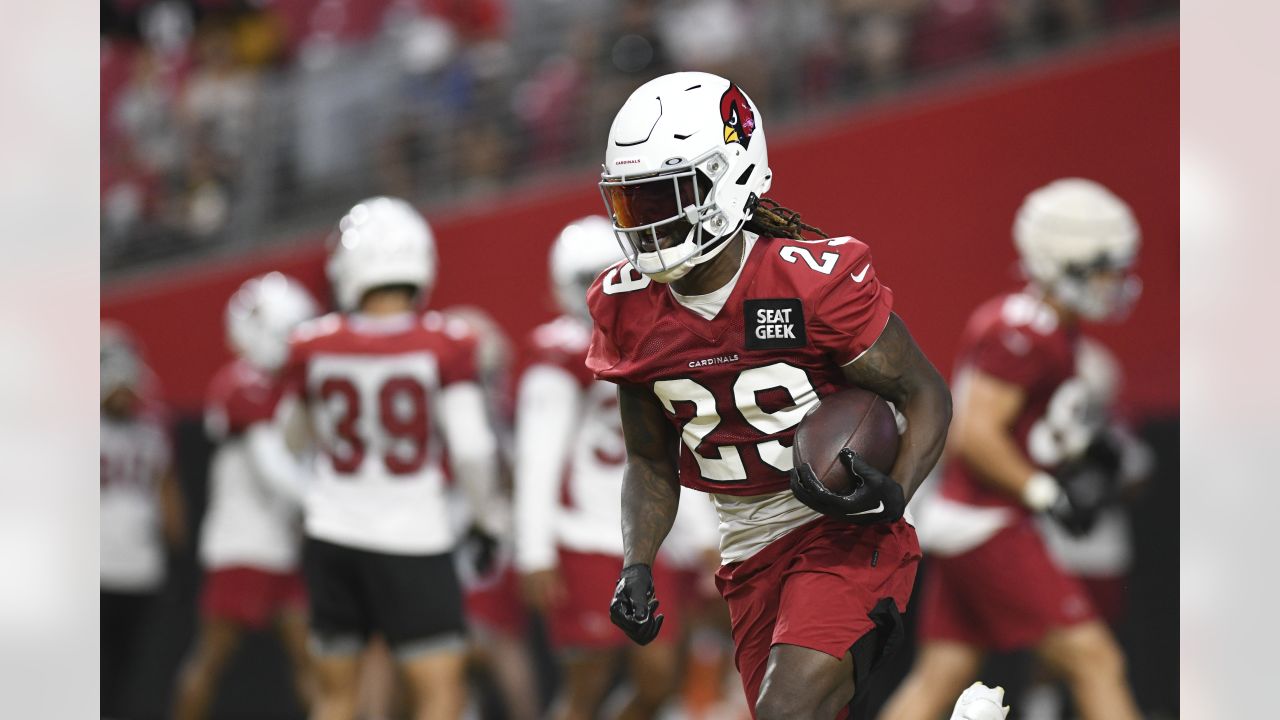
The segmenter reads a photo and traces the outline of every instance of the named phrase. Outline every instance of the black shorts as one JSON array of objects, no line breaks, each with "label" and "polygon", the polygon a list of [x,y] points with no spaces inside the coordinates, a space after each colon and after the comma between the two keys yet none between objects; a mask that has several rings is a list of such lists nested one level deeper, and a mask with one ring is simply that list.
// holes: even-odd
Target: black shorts
[{"label": "black shorts", "polygon": [[308,538],[304,558],[304,573],[309,596],[311,628],[317,651],[323,654],[348,654],[358,652],[371,635],[379,633],[398,656],[462,647],[466,637],[462,592],[451,554],[427,555],[397,555],[359,549]]}]

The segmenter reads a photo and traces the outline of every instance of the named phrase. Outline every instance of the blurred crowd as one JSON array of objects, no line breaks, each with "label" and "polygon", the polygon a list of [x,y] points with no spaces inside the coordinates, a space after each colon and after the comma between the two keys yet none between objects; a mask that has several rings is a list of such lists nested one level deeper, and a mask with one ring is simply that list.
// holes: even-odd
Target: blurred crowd
[{"label": "blurred crowd", "polygon": [[674,69],[701,69],[733,78],[782,120],[834,103],[900,86],[903,81],[983,58],[1019,56],[1165,11],[1177,11],[1175,0],[800,0],[784,3],[744,0],[104,0],[101,6],[101,219],[103,268],[108,271],[165,257],[257,242],[267,236],[317,227],[314,209],[376,191],[432,203],[472,196],[559,168],[590,165],[607,132],[610,112],[640,83]]}]

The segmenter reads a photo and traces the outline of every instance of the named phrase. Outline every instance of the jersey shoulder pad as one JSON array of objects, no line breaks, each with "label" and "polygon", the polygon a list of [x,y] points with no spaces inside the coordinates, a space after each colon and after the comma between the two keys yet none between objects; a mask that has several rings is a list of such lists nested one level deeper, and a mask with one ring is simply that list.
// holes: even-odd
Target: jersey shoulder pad
[{"label": "jersey shoulder pad", "polygon": [[970,317],[966,330],[966,336],[978,338],[1012,333],[1026,337],[1028,342],[1039,343],[1056,333],[1060,326],[1056,313],[1040,299],[1024,292],[1013,292],[997,296],[978,306]]},{"label": "jersey shoulder pad", "polygon": [[302,346],[311,344],[318,341],[336,336],[344,330],[345,326],[344,317],[339,313],[330,313],[304,321],[297,325],[291,333],[289,342],[291,346]]},{"label": "jersey shoulder pad", "polygon": [[537,365],[549,365],[566,370],[584,384],[592,378],[586,366],[586,358],[592,337],[592,329],[590,325],[576,318],[566,316],[562,316],[538,327],[530,334],[528,368]]},{"label": "jersey shoulder pad", "polygon": [[652,280],[634,268],[629,261],[621,260],[605,269],[593,282],[587,293],[588,307],[593,317],[597,317],[597,311],[604,311],[610,307],[616,307],[643,293],[655,285]]},{"label": "jersey shoulder pad", "polygon": [[961,356],[966,358],[968,364],[983,372],[1015,385],[1031,388],[1048,369],[1055,345],[1060,339],[1057,334],[1059,324],[1055,313],[1037,298],[1024,293],[1011,293],[996,297],[982,304],[974,311],[965,330]]},{"label": "jersey shoulder pad", "polygon": [[535,354],[551,354],[555,353],[570,354],[584,353],[589,345],[591,334],[589,325],[575,318],[567,316],[561,316],[553,320],[538,326],[531,332],[529,340],[530,346]]},{"label": "jersey shoulder pad", "polygon": [[833,289],[847,286],[852,290],[873,284],[875,274],[869,246],[849,236],[825,239],[762,238],[765,264],[770,268],[770,275],[800,298],[820,296]]},{"label": "jersey shoulder pad", "polygon": [[477,337],[475,330],[463,319],[435,311],[427,311],[422,315],[421,326],[426,331],[439,334],[451,341],[475,341]]}]

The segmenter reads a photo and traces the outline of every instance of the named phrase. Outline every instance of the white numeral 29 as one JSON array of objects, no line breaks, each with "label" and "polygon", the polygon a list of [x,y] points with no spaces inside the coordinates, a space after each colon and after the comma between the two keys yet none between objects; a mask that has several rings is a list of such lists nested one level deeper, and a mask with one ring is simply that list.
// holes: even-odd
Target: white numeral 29
[{"label": "white numeral 29", "polygon": [[[776,363],[771,365],[747,369],[740,373],[733,386],[733,404],[746,422],[763,434],[773,434],[785,431],[797,425],[808,410],[818,400],[817,393],[803,370],[784,363]],[[695,407],[694,417],[686,423],[681,432],[682,440],[692,453],[704,478],[719,482],[734,482],[747,480],[747,470],[737,447],[730,445],[713,446],[719,457],[709,457],[698,450],[708,436],[718,427],[722,419],[716,407],[716,399],[710,390],[690,379],[660,380],[654,383],[654,392],[670,414],[676,415],[675,402],[692,402]],[[775,439],[758,442],[755,447],[762,461],[781,472],[793,468],[791,449]],[[792,406],[770,413],[759,407],[756,396],[760,392],[779,388],[787,390],[793,401]]]}]

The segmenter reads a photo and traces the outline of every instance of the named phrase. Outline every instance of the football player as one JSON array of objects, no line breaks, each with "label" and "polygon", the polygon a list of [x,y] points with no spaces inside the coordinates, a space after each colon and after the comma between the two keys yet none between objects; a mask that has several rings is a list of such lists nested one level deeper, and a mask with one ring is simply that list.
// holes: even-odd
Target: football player
[{"label": "football player", "polygon": [[1088,180],[1067,177],[1031,192],[1017,213],[1012,234],[1029,283],[1023,290],[994,298],[975,310],[962,336],[955,381],[955,421],[937,500],[948,510],[951,529],[931,549],[932,573],[921,598],[921,647],[915,666],[880,716],[887,720],[935,718],[950,696],[974,677],[986,651],[1030,648],[1068,682],[1081,716],[1089,720],[1128,720],[1139,715],[1126,681],[1123,654],[1080,583],[1053,562],[1035,525],[1036,515],[1049,514],[1076,532],[1087,528],[1097,507],[1074,476],[1089,469],[1079,463],[1091,445],[1100,418],[1078,364],[1080,323],[1120,317],[1137,295],[1138,284],[1131,272],[1139,247],[1139,229],[1129,206],[1103,186]]},{"label": "football player", "polygon": [[171,449],[150,373],[128,331],[113,323],[102,323],[100,341],[100,524],[101,708],[103,717],[123,717],[137,709],[126,706],[144,621],[166,578],[166,547],[175,548],[184,541],[185,527],[181,496],[171,464]]},{"label": "football player", "polygon": [[199,638],[183,666],[178,685],[174,718],[190,720],[206,717],[221,674],[246,631],[267,629],[274,622],[294,671],[296,689],[304,708],[309,702],[312,684],[307,646],[306,595],[299,569],[300,539],[298,532],[300,487],[280,489],[281,484],[297,482],[298,472],[291,461],[282,471],[251,450],[262,434],[274,433],[272,393],[274,376],[286,359],[289,335],[296,325],[320,313],[315,300],[296,280],[275,272],[246,281],[229,300],[224,317],[227,340],[237,357],[218,371],[209,388],[205,420],[208,435],[217,445],[209,470],[210,498],[200,535],[199,552],[204,571]]},{"label": "football player", "polygon": [[[1154,453],[1118,418],[1115,404],[1121,380],[1121,369],[1114,355],[1098,341],[1082,336],[1076,354],[1076,375],[1082,383],[1088,402],[1077,404],[1081,411],[1062,418],[1065,423],[1085,426],[1092,436],[1087,448],[1062,477],[1072,485],[1066,491],[1076,504],[1076,521],[1071,528],[1045,514],[1038,518],[1038,527],[1044,537],[1051,557],[1065,570],[1080,581],[1098,613],[1114,632],[1125,616],[1128,574],[1133,560],[1132,536],[1127,505],[1149,481],[1154,467]],[[1020,703],[1020,715],[1028,720],[1055,720],[1063,716],[1064,697],[1057,683],[1047,682],[1051,672],[1038,672],[1036,682],[1025,691]]]},{"label": "football player", "polygon": [[[565,679],[556,707],[556,717],[585,720],[595,717],[613,678],[619,653],[626,641],[609,623],[607,604],[622,565],[623,544],[620,532],[620,498],[625,455],[616,392],[611,384],[594,380],[585,363],[592,328],[586,305],[587,289],[600,272],[619,258],[610,222],[601,216],[577,219],[562,230],[551,251],[550,274],[562,315],[536,329],[531,336],[532,358],[520,381],[517,404],[516,521],[517,534],[516,557],[527,602],[544,615]],[[673,626],[662,641],[626,653],[632,692],[619,716],[623,718],[653,718],[676,686],[678,631]],[[682,528],[689,528],[687,545],[698,544],[696,509],[705,509],[702,537],[715,535],[715,524],[708,508],[683,507]],[[672,578],[672,563],[660,562],[655,569],[661,580]]]},{"label": "football player", "polygon": [[[518,583],[511,559],[511,534],[509,530],[496,539],[478,531],[471,523],[471,514],[464,497],[456,494],[455,525],[466,537],[459,549],[458,565],[465,592],[464,606],[471,637],[471,666],[485,671],[499,690],[501,711],[508,720],[535,720],[539,707],[536,675],[527,642],[528,612],[519,599]],[[499,441],[500,491],[497,502],[511,504],[510,455],[513,444],[511,427],[512,411],[511,383],[512,347],[507,335],[490,314],[474,305],[458,305],[442,309],[441,314],[465,323],[477,340],[477,364],[479,381],[485,392],[489,419]],[[497,699],[482,693],[476,693],[481,714],[487,712]]]},{"label": "football player", "polygon": [[[721,560],[717,585],[729,605],[737,663],[753,713],[758,718],[841,718],[898,635],[920,555],[914,529],[902,518],[906,503],[942,451],[950,415],[950,392],[892,308],[892,292],[881,282],[866,245],[849,237],[802,239],[804,230],[823,234],[764,197],[772,183],[761,113],[742,90],[727,79],[704,73],[674,73],[642,85],[624,104],[611,126],[600,188],[626,260],[603,272],[588,294],[594,329],[587,362],[596,377],[617,383],[627,457],[622,493],[623,567],[611,608],[611,617],[635,643],[646,644],[657,638],[664,619],[657,606],[665,591],[652,572],[657,552],[676,515],[680,484],[708,493],[719,514]],[[796,426],[823,396],[851,386],[865,387],[893,402],[907,421],[896,463],[886,474],[849,452],[838,457],[856,487],[846,496],[825,489],[807,462],[795,468],[790,447]],[[824,467],[838,458],[810,458]]]},{"label": "football player", "polygon": [[495,537],[506,521],[491,509],[496,475],[496,441],[486,417],[485,396],[476,381],[476,341],[463,324],[420,309],[436,275],[434,236],[425,219],[404,200],[380,196],[358,203],[340,220],[326,270],[341,311],[303,324],[293,333],[279,393],[300,398],[319,448],[314,479],[304,498],[305,568],[318,689],[314,717],[324,720],[350,719],[355,715],[359,653],[373,633],[384,637],[405,677],[417,718],[459,717],[465,703],[464,664],[466,645],[461,589],[451,555],[455,545],[441,463],[446,449],[454,475],[468,493],[480,527]]}]

